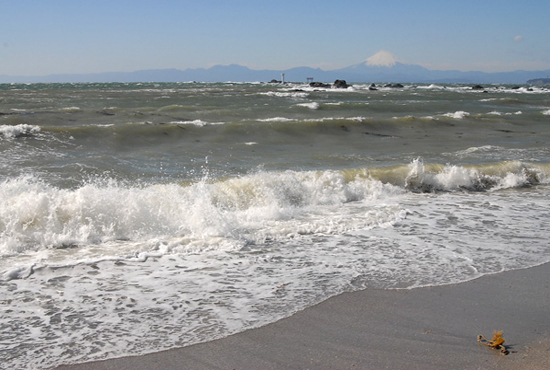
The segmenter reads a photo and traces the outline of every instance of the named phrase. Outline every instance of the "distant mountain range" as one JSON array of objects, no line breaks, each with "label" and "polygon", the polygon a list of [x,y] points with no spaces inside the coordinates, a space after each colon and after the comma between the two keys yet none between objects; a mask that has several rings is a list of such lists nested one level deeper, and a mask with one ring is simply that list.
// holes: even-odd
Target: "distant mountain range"
[{"label": "distant mountain range", "polygon": [[536,71],[529,71],[519,70],[511,72],[504,72],[488,73],[476,71],[466,72],[455,70],[430,70],[421,66],[399,62],[388,51],[381,51],[362,62],[345,68],[326,71],[318,68],[300,67],[284,70],[254,70],[244,66],[234,64],[225,66],[219,65],[209,68],[200,68],[180,70],[176,69],[159,69],[143,70],[132,72],[116,72],[85,74],[56,74],[44,76],[14,76],[0,75],[0,83],[42,83],[65,82],[70,83],[93,82],[186,82],[190,81],[205,82],[253,82],[257,81],[268,82],[275,80],[281,81],[283,73],[285,82],[306,82],[308,78],[321,82],[332,82],[337,79],[345,80],[352,83],[370,82],[379,83],[465,83],[480,84],[484,83],[521,84],[526,84],[528,80],[545,80],[550,74],[550,70]]}]

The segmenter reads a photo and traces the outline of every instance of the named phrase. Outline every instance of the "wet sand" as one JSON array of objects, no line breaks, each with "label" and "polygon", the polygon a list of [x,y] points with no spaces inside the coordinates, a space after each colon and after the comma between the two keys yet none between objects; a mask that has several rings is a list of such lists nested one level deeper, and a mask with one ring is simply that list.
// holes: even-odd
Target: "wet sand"
[{"label": "wet sand", "polygon": [[[486,276],[466,283],[408,290],[381,290],[371,289],[339,295],[278,322],[207,343],[145,355],[59,367],[58,370],[76,370],[225,369],[438,369],[446,368],[461,369],[550,369],[550,263],[536,267]],[[509,356],[477,343],[478,333],[490,338],[494,330],[502,330]]]}]

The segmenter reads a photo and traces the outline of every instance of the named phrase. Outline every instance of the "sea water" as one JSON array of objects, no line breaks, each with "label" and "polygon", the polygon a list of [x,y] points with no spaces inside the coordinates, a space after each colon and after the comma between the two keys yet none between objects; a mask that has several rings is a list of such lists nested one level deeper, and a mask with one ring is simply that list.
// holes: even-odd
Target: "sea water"
[{"label": "sea water", "polygon": [[0,84],[0,367],[44,369],[58,365],[147,353],[210,340],[273,322],[342,292],[367,288],[400,289],[464,282],[491,273],[529,267],[550,261],[548,237],[550,230],[550,90],[543,87],[488,86],[478,91],[467,85],[410,85],[369,90],[369,84],[358,84],[346,89],[319,89],[300,84],[176,83],[172,84]]}]

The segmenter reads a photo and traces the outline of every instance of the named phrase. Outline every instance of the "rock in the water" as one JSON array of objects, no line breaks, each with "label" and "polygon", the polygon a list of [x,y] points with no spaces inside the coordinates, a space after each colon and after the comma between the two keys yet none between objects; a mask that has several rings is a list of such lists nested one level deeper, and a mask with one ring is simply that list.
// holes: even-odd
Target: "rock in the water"
[{"label": "rock in the water", "polygon": [[336,88],[347,88],[349,87],[345,80],[335,80],[333,86]]},{"label": "rock in the water", "polygon": [[308,85],[310,85],[310,87],[315,87],[328,88],[332,87],[328,84],[327,84],[319,82],[312,82]]},{"label": "rock in the water", "polygon": [[389,84],[385,85],[385,87],[394,88],[402,88],[405,86],[399,83],[395,83],[397,84]]}]

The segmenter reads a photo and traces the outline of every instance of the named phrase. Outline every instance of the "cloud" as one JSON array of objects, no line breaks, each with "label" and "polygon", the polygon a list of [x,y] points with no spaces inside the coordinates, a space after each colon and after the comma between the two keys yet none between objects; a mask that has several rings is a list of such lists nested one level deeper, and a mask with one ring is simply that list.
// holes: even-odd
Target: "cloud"
[{"label": "cloud", "polygon": [[514,37],[514,42],[521,42],[523,40],[523,36],[519,35],[518,35]]}]

